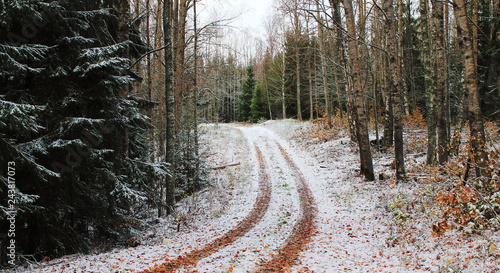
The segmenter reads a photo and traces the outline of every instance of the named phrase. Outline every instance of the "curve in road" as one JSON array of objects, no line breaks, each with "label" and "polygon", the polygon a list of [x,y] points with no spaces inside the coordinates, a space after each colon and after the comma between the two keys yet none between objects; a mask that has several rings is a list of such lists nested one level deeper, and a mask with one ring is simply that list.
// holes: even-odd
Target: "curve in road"
[{"label": "curve in road", "polygon": [[218,251],[218,250],[231,244],[240,237],[241,237],[256,225],[260,221],[267,211],[271,197],[271,187],[266,169],[267,169],[260,149],[254,144],[255,147],[259,166],[259,193],[254,204],[252,209],[248,215],[232,229],[217,239],[205,245],[203,248],[192,251],[182,256],[180,256],[163,264],[147,270],[143,271],[144,273],[161,272],[174,272],[182,268],[188,268],[197,264],[199,260],[209,256]]}]

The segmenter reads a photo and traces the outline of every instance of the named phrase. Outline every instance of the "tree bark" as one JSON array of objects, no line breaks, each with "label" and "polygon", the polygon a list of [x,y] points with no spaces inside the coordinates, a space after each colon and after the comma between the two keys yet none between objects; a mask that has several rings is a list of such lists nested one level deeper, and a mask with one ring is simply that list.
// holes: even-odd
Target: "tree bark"
[{"label": "tree bark", "polygon": [[403,88],[401,74],[401,60],[399,56],[399,50],[397,34],[397,26],[395,20],[395,16],[393,0],[384,0],[383,6],[386,17],[385,28],[387,30],[388,40],[388,46],[387,50],[389,55],[389,75],[390,73],[389,81],[390,95],[393,101],[394,119],[394,136],[395,156],[396,178],[399,181],[405,180],[404,152],[403,143],[404,145],[403,132],[403,124],[402,119],[403,113],[403,107],[402,96]]},{"label": "tree bark", "polygon": [[[336,28],[334,34],[337,38],[334,43],[333,48],[334,67],[333,70],[336,89],[337,100],[338,104],[338,111],[340,118],[343,118],[344,112],[343,114],[344,103],[342,100],[342,95],[345,85],[339,83],[339,74],[344,73],[345,76],[346,70],[346,55],[343,44],[343,39],[345,35],[343,31],[342,23],[342,19],[339,0],[329,0],[332,12],[332,17],[333,23]],[[339,73],[341,67],[343,67],[342,71]]]},{"label": "tree bark", "polygon": [[301,95],[301,76],[300,55],[300,47],[301,46],[297,45],[296,50],[296,65],[295,69],[296,77],[296,94],[297,114],[297,119],[299,120],[303,120],[302,116]]},{"label": "tree bark", "polygon": [[[165,107],[166,103],[164,101],[165,96],[164,89],[164,66],[161,65],[164,61],[164,56],[165,48],[164,50],[156,52],[151,60],[152,62],[152,69],[155,73],[161,76],[152,81],[152,88],[156,99],[160,99],[162,103],[158,105],[156,120],[155,124],[157,128],[158,142],[159,147],[157,158],[161,158],[162,161],[165,157],[165,136],[165,124],[164,120],[165,114]],[[162,2],[159,2],[155,8],[154,38],[153,42],[154,44],[154,48],[162,48],[164,40],[163,35],[163,23],[162,19],[163,9]]]},{"label": "tree bark", "polygon": [[384,127],[383,136],[381,140],[381,147],[391,147],[394,143],[394,121],[393,106],[392,99],[391,95],[389,91],[387,80],[383,79],[385,83],[384,86],[383,96],[384,112]]},{"label": "tree bark", "polygon": [[347,32],[350,37],[348,37],[348,44],[349,58],[352,68],[351,74],[353,85],[352,84],[354,99],[354,103],[356,119],[356,128],[357,140],[360,152],[361,174],[364,175],[367,180],[371,181],[375,180],[373,166],[372,157],[370,147],[368,131],[368,118],[365,107],[365,100],[362,88],[363,84],[360,72],[360,67],[359,52],[357,38],[355,19],[352,5],[352,1],[347,0],[343,0],[343,2],[346,18]]},{"label": "tree bark", "polygon": [[165,186],[165,204],[160,204],[160,210],[162,210],[164,205],[166,210],[166,214],[170,214],[174,211],[175,197],[175,180],[173,176],[174,172],[174,148],[175,150],[174,125],[175,120],[174,109],[173,72],[174,66],[173,59],[172,36],[173,32],[172,27],[173,5],[172,0],[163,0],[163,21],[164,43],[166,47],[164,53],[165,72],[164,77],[164,86],[166,109],[166,125],[165,136],[166,134],[165,143],[166,141],[165,150],[165,160],[169,165],[171,175],[166,177]]},{"label": "tree bark", "polygon": [[301,47],[300,49],[301,37],[301,33],[299,16],[298,11],[299,11],[298,4],[298,0],[295,0],[294,5],[294,31],[296,42],[295,54],[296,64],[295,70],[296,78],[296,94],[297,116],[297,120],[303,120],[302,114],[302,110],[301,99],[302,96],[301,91],[301,74],[300,55]]},{"label": "tree bark", "polygon": [[199,179],[200,171],[199,173],[200,166],[200,162],[198,159],[200,154],[199,149],[198,126],[198,49],[199,43],[198,34],[197,1],[193,0],[194,26],[194,47],[193,51],[194,57],[193,80],[192,94],[193,104],[193,128],[194,148],[195,162],[194,176],[194,180],[198,183]]},{"label": "tree bark", "polygon": [[175,125],[175,129],[176,133],[179,132],[183,116],[183,107],[184,98],[188,88],[185,75],[186,74],[185,70],[186,34],[186,24],[188,8],[190,0],[176,0],[176,4],[174,10],[177,10],[177,13],[174,13],[175,18],[174,29],[175,34],[174,39],[175,39],[174,44],[175,44],[174,53],[175,64],[174,69],[175,78],[174,85],[174,103]]},{"label": "tree bark", "polygon": [[[404,24],[405,24],[403,15],[404,15],[404,5],[402,0],[397,0],[397,23],[398,43],[402,48],[404,41],[405,35]],[[409,96],[409,92],[406,81],[402,77],[401,80],[402,103],[403,111],[405,115],[410,115]],[[398,50],[398,56],[401,68],[400,71],[401,78],[402,76],[405,70],[404,54],[404,50]]]},{"label": "tree bark", "polygon": [[[148,99],[153,102],[152,84],[151,69],[152,71],[151,61],[151,57],[149,54],[146,58],[147,76],[147,87]],[[146,19],[146,32],[147,30],[146,42],[148,47],[152,47],[151,43],[150,26],[150,16],[148,15]],[[146,0],[146,12],[150,12],[151,7],[150,6],[150,0]]]},{"label": "tree bark", "polygon": [[320,20],[318,23],[318,37],[319,49],[321,69],[322,82],[324,95],[325,105],[325,114],[327,121],[328,128],[332,128],[332,116],[330,108],[330,97],[328,85],[327,68],[325,52],[324,39],[325,41],[323,25],[322,24],[322,20],[319,13],[319,3],[317,7],[318,12],[317,13],[318,20]]},{"label": "tree bark", "polygon": [[281,75],[282,77],[281,82],[281,86],[282,104],[282,118],[285,119],[287,118],[286,109],[286,63],[285,50],[283,50],[282,59]]},{"label": "tree bark", "polygon": [[435,35],[434,39],[436,46],[436,63],[435,61],[436,81],[435,87],[436,89],[437,111],[437,137],[438,145],[437,147],[438,163],[442,164],[448,161],[448,148],[449,142],[447,118],[446,111],[447,113],[446,102],[446,85],[447,69],[445,60],[446,58],[445,38],[444,17],[444,9],[442,1],[438,0],[432,0],[433,10],[433,26]]},{"label": "tree bark", "polygon": [[[387,68],[389,66],[387,55],[384,51],[375,51],[373,55],[374,60],[373,63],[373,78],[374,86],[376,85],[380,91],[376,90],[373,92],[380,92],[381,96],[375,100],[375,106],[377,109],[380,104],[383,108],[383,136],[379,139],[377,133],[377,138],[379,141],[377,145],[385,148],[390,147],[394,144],[394,123],[392,103],[389,84],[390,73]],[[373,38],[372,38],[374,46],[381,48],[386,48],[389,35],[384,25],[386,21],[380,20],[376,20],[372,25],[372,32]],[[379,8],[375,10],[375,16],[378,18],[384,18],[385,14],[383,9]]]},{"label": "tree bark", "polygon": [[314,54],[313,50],[308,50],[311,55],[309,56],[308,57],[308,78],[309,86],[308,84],[309,98],[309,119],[312,120],[314,119],[314,102],[313,89],[314,91],[313,84],[313,73],[312,73],[314,65]]},{"label": "tree bark", "polygon": [[477,176],[487,176],[488,172],[485,168],[488,163],[488,156],[485,147],[485,135],[483,119],[481,111],[479,88],[477,69],[475,62],[477,51],[474,50],[475,47],[472,38],[472,33],[467,15],[467,6],[464,0],[455,0],[453,4],[455,16],[457,23],[457,32],[460,38],[460,45],[463,51],[464,73],[464,83],[466,91],[468,95],[468,115],[470,134],[469,141],[470,145],[469,164],[473,164]]},{"label": "tree bark", "polygon": [[437,57],[432,55],[434,45],[431,41],[434,35],[430,35],[432,29],[430,25],[430,14],[428,0],[420,0],[420,12],[422,23],[421,33],[422,47],[421,49],[423,57],[424,75],[424,81],[426,97],[426,118],[428,127],[427,134],[427,155],[426,162],[429,166],[435,163],[436,147],[436,131],[437,127],[436,120],[437,113],[436,100],[436,93],[434,87],[434,76],[436,72],[434,64]]}]

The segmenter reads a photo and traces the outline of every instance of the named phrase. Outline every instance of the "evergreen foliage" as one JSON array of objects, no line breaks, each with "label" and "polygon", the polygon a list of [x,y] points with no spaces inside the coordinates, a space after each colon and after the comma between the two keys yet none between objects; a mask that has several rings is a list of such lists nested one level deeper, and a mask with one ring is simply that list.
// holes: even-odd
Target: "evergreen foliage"
[{"label": "evergreen foliage", "polygon": [[255,75],[253,70],[253,66],[249,66],[247,69],[247,77],[242,87],[241,92],[239,99],[239,121],[244,122],[250,121],[251,117],[251,106],[253,94],[254,89],[256,84],[256,80],[254,78]]},{"label": "evergreen foliage", "polygon": [[177,147],[175,151],[175,170],[176,199],[180,199],[202,189],[207,185],[208,181],[205,179],[207,171],[204,163],[199,154],[199,149],[196,138],[197,138],[196,131],[192,129],[195,125],[191,116],[189,115],[190,107],[187,107],[179,131],[176,135]]},{"label": "evergreen foliage", "polygon": [[[127,94],[130,85],[137,77],[134,72],[129,70],[130,58],[145,52],[146,48],[134,35],[130,35],[132,41],[118,42],[118,18],[110,7],[99,1],[29,1],[14,0],[1,2],[0,21],[0,182],[0,228],[5,231],[7,201],[6,162],[15,162],[17,201],[16,233],[18,254],[34,254],[38,258],[45,256],[53,257],[76,252],[85,252],[96,240],[113,242],[126,239],[137,228],[134,209],[152,199],[154,183],[167,175],[166,163],[148,163],[149,149],[146,131],[151,128],[149,118],[142,114],[142,110],[152,107],[152,103]],[[127,154],[117,153],[116,138],[126,132],[127,143],[119,144],[126,146]]]},{"label": "evergreen foliage", "polygon": [[251,104],[251,112],[250,110],[251,118],[251,122],[258,122],[259,120],[267,118],[267,110],[266,112],[267,105],[263,96],[263,88],[259,85],[257,85],[254,90],[252,99]]}]

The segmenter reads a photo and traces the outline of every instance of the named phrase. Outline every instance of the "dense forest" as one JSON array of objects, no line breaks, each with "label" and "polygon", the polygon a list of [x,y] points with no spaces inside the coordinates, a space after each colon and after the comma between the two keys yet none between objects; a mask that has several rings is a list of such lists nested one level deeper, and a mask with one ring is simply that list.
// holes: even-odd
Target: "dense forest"
[{"label": "dense forest", "polygon": [[[325,128],[335,129],[334,117],[348,118],[350,137],[359,147],[360,173],[369,181],[376,180],[371,151],[389,150],[394,152],[395,179],[402,183],[407,180],[404,150],[404,117],[423,117],[427,127],[427,165],[444,165],[457,154],[460,141],[468,141],[466,168],[460,175],[465,184],[473,185],[483,195],[498,199],[499,181],[498,151],[489,151],[486,146],[485,121],[500,121],[500,0],[494,0],[375,0],[371,1],[321,0],[276,0],[274,13],[267,24],[267,37],[252,39],[248,48],[235,48],[226,38],[238,31],[230,28],[232,18],[211,18],[200,24],[204,0],[0,0],[0,225],[2,245],[0,262],[6,264],[11,214],[15,216],[15,241],[18,254],[35,255],[37,259],[87,251],[98,246],[127,242],[147,227],[143,219],[153,216],[163,217],[173,212],[177,201],[205,187],[208,182],[200,150],[198,124],[203,123],[258,122],[270,119],[323,120]],[[468,139],[462,140],[462,131],[469,131]]]}]

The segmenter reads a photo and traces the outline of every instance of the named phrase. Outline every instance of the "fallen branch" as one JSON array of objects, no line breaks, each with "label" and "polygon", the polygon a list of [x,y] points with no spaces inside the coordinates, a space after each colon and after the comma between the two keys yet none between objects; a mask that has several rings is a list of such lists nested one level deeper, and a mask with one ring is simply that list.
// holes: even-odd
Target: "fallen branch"
[{"label": "fallen branch", "polygon": [[232,163],[225,165],[220,166],[212,167],[213,170],[223,169],[227,167],[236,166],[242,164],[239,162],[235,163]]}]

